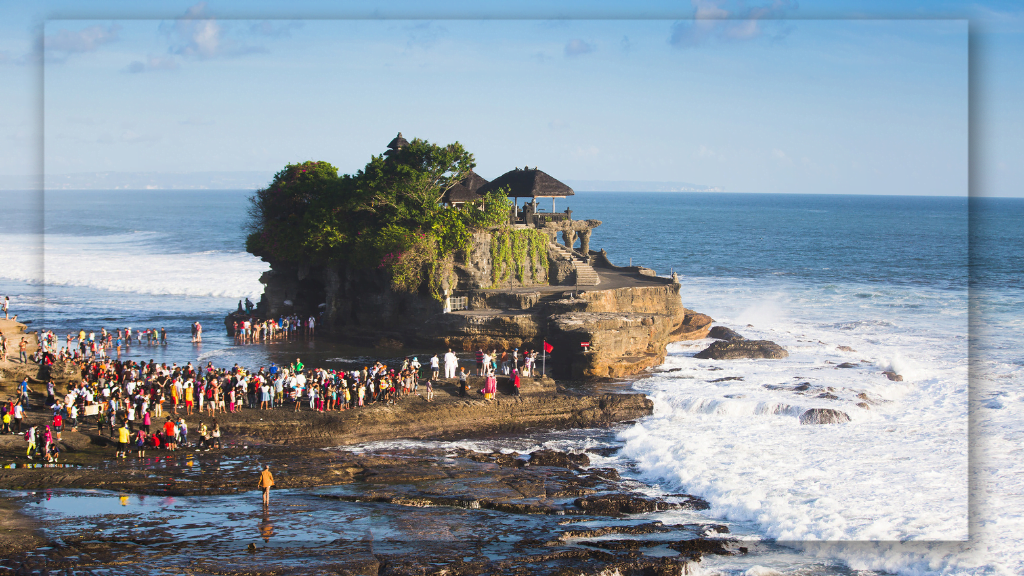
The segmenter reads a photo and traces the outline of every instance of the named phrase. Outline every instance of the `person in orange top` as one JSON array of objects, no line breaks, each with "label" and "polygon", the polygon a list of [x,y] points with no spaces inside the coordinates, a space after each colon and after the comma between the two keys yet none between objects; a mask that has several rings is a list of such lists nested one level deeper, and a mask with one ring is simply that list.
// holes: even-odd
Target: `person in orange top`
[{"label": "person in orange top", "polygon": [[274,479],[269,469],[269,465],[265,465],[263,470],[260,475],[258,486],[263,492],[263,502],[264,506],[269,506],[269,493],[270,489],[274,484]]}]

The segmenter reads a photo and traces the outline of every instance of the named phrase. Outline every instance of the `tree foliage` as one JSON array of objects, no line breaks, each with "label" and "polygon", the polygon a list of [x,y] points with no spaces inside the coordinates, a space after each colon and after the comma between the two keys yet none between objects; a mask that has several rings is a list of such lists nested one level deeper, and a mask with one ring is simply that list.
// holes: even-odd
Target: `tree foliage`
[{"label": "tree foliage", "polygon": [[288,165],[276,174],[268,187],[256,191],[250,199],[248,251],[269,261],[323,264],[344,262],[360,268],[384,267],[391,271],[393,289],[416,291],[426,280],[436,297],[438,279],[425,277],[432,270],[438,274],[449,269],[452,255],[467,248],[474,229],[504,225],[513,206],[502,190],[493,192],[481,200],[455,208],[440,204],[445,192],[463,179],[475,165],[473,156],[458,142],[441,147],[418,138],[386,158],[381,155],[372,157],[363,169],[352,175],[339,175],[337,168],[326,162],[311,161]]}]

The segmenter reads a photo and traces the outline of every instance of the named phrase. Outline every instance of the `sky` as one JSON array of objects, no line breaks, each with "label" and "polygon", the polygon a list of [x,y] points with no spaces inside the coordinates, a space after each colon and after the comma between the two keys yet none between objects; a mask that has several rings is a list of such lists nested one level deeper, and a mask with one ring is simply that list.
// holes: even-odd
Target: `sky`
[{"label": "sky", "polygon": [[1019,105],[1024,12],[1013,3],[901,2],[898,9],[881,2],[739,2],[729,1],[543,4],[535,2],[473,4],[391,2],[374,4],[220,2],[141,5],[126,2],[44,3],[34,7],[0,3],[0,96],[7,104],[0,120],[0,179],[44,172],[50,182],[67,173],[244,173],[270,175],[291,161],[326,160],[345,172],[357,171],[398,133],[442,144],[459,141],[475,154],[479,173],[490,180],[515,167],[536,166],[562,180],[689,182],[737,192],[1020,196],[1023,117]]}]

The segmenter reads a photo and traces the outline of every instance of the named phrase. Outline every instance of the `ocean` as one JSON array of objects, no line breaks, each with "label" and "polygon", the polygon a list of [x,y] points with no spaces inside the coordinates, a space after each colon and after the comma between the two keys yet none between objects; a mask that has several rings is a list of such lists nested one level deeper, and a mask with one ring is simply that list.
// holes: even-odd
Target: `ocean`
[{"label": "ocean", "polygon": [[[692,493],[712,504],[704,515],[727,524],[744,539],[774,544],[759,555],[707,559],[700,569],[709,574],[805,573],[1016,574],[1024,572],[1024,551],[1019,534],[1024,526],[1024,465],[1019,457],[1024,430],[1022,280],[1024,201],[1014,199],[760,194],[579,192],[556,207],[573,209],[573,218],[602,220],[591,239],[592,249],[606,249],[614,264],[643,264],[662,274],[679,273],[683,304],[752,339],[773,339],[791,353],[785,360],[715,362],[692,358],[711,341],[672,344],[666,363],[631,384],[655,400],[655,415],[613,430],[555,433],[526,438],[460,444],[486,449],[621,447],[617,453],[594,460],[640,482],[650,494]],[[224,334],[223,318],[243,297],[258,298],[266,264],[243,252],[248,191],[116,191],[27,193],[0,192],[7,214],[0,232],[8,255],[0,274],[0,294],[12,295],[12,312],[60,335],[83,328],[167,328],[169,345],[133,347],[127,357],[163,362],[261,365],[300,354],[307,363],[337,361],[368,353],[320,344],[237,346]],[[851,423],[825,426],[799,425],[799,415],[809,408],[833,408],[849,415]],[[198,319],[204,325],[204,344],[189,343],[189,326]],[[904,380],[891,382],[882,371],[896,371]]]}]

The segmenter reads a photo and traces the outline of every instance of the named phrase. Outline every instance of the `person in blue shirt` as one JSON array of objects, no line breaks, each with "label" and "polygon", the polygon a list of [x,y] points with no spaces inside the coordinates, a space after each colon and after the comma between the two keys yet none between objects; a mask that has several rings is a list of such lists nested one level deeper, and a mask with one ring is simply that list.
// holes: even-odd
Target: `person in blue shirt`
[{"label": "person in blue shirt", "polygon": [[30,392],[32,392],[28,385],[27,377],[25,378],[18,387],[21,398],[21,402],[25,410],[28,410],[29,406],[29,401],[28,396]]}]

